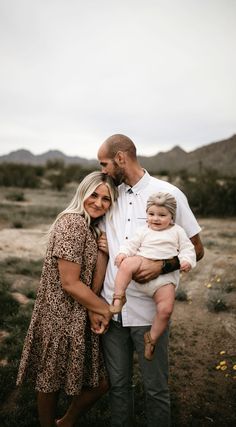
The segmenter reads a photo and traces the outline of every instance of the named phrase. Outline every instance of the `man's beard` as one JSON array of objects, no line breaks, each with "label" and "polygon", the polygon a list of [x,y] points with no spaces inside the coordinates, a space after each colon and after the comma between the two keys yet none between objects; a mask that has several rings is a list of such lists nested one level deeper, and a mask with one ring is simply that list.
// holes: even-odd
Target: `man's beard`
[{"label": "man's beard", "polygon": [[124,182],[125,176],[123,170],[116,165],[115,164],[115,169],[114,176],[112,176],[113,181],[116,187],[117,185],[117,187]]}]

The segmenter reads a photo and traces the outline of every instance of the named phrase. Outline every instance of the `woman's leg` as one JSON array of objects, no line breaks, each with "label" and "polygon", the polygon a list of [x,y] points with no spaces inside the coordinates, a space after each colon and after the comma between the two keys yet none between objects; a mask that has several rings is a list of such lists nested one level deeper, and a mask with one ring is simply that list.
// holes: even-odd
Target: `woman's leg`
[{"label": "woman's leg", "polygon": [[77,419],[84,413],[91,408],[96,401],[104,394],[108,391],[109,387],[107,379],[103,379],[97,388],[89,389],[82,389],[80,396],[74,396],[68,409],[64,416],[60,419],[55,422],[58,427],[73,427]]},{"label": "woman's leg", "polygon": [[170,318],[173,311],[175,298],[175,286],[172,284],[166,284],[160,288],[156,291],[153,297],[157,307],[157,312],[155,316],[151,327],[150,334],[152,340],[157,341],[167,327]]},{"label": "woman's leg", "polygon": [[58,397],[59,392],[55,392],[49,393],[38,392],[37,396],[37,400],[38,412],[40,424],[41,427],[54,427],[56,426],[55,421],[56,413],[56,409]]},{"label": "woman's leg", "polygon": [[140,256],[131,256],[133,257],[128,257],[123,260],[119,267],[115,280],[115,287],[113,301],[112,305],[110,309],[112,313],[117,313],[121,311],[122,307],[126,301],[125,296],[125,292],[129,284],[132,279],[133,274],[137,272],[140,266],[142,259]]}]

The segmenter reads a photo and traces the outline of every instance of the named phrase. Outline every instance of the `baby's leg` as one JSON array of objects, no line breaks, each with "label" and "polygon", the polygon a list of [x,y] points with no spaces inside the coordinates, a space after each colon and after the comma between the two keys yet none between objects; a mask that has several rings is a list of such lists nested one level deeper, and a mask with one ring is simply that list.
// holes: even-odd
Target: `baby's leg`
[{"label": "baby's leg", "polygon": [[144,335],[145,350],[144,355],[147,360],[152,360],[154,355],[155,347],[156,343],[158,339],[162,334],[166,328],[171,315],[173,311],[174,304],[175,298],[175,287],[172,283],[161,286],[156,292],[153,297],[157,307],[157,312],[154,318],[150,331],[147,331]]},{"label": "baby's leg", "polygon": [[155,293],[153,297],[157,307],[157,312],[154,318],[150,332],[151,339],[156,342],[162,334],[166,328],[169,320],[173,311],[175,299],[175,286],[171,283],[163,286],[158,289]]},{"label": "baby's leg", "polygon": [[142,258],[139,256],[131,256],[133,257],[128,257],[123,260],[118,270],[115,280],[115,294],[124,293],[128,286],[128,285],[132,279],[133,274],[137,272],[141,264]]},{"label": "baby's leg", "polygon": [[121,311],[124,304],[125,304],[126,300],[125,296],[125,292],[129,284],[132,279],[133,274],[137,272],[141,264],[142,257],[138,256],[131,256],[133,257],[128,257],[123,260],[119,267],[115,280],[115,287],[112,305],[110,307],[110,311],[113,313],[117,313]]}]

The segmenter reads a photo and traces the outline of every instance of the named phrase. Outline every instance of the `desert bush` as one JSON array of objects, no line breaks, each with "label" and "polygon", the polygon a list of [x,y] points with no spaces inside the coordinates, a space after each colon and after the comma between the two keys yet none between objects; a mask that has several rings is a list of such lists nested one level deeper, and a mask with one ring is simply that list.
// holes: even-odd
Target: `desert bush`
[{"label": "desert bush", "polygon": [[42,259],[36,260],[29,260],[21,258],[13,257],[8,257],[0,262],[0,272],[2,272],[14,274],[20,274],[28,276],[37,278],[40,277],[41,273],[43,260]]},{"label": "desert bush", "polygon": [[10,291],[11,283],[7,280],[6,280],[5,276],[1,274],[0,279],[0,299],[1,303],[0,316],[0,327],[7,330],[9,327],[9,319],[17,313],[19,308],[19,303],[15,300],[12,297]]},{"label": "desert bush", "polygon": [[18,201],[16,202],[22,201],[26,201],[25,196],[23,191],[13,191],[15,192],[10,192],[10,193],[6,195],[6,199],[12,201]]},{"label": "desert bush", "polygon": [[0,166],[0,185],[8,187],[29,188],[38,188],[40,184],[40,178],[43,173],[43,168],[38,166],[27,165],[10,163],[2,163]]},{"label": "desert bush", "polygon": [[71,164],[66,167],[64,173],[65,171],[65,178],[67,183],[71,182],[75,182],[79,183],[87,174],[94,171],[94,168],[90,168],[86,169],[76,164]]},{"label": "desert bush", "polygon": [[66,177],[64,171],[57,173],[52,173],[49,175],[47,177],[51,184],[52,189],[56,189],[58,191],[62,191],[65,186],[66,182]]},{"label": "desert bush", "polygon": [[179,301],[186,301],[188,300],[188,296],[186,291],[184,289],[178,288],[175,295],[175,299]]},{"label": "desert bush", "polygon": [[18,220],[14,221],[13,220],[12,227],[15,228],[24,228],[24,226],[22,222]]},{"label": "desert bush", "polygon": [[1,218],[12,226],[16,228],[20,228],[21,227],[14,224],[21,223],[23,228],[29,228],[38,224],[47,223],[51,223],[56,217],[59,212],[63,209],[64,205],[62,206],[58,204],[58,206],[42,205],[24,206],[24,207],[17,205],[1,205]]},{"label": "desert bush", "polygon": [[29,290],[25,290],[24,294],[27,298],[31,299],[35,299],[36,297],[36,291],[32,289],[27,289]]},{"label": "desert bush", "polygon": [[225,177],[223,178],[219,177],[217,171],[212,169],[204,169],[194,180],[187,178],[182,183],[182,189],[185,193],[192,209],[196,215],[216,217],[218,216],[223,217],[236,216],[236,177]]},{"label": "desert bush", "polygon": [[226,311],[229,309],[229,305],[227,303],[223,293],[221,290],[215,290],[217,291],[213,291],[209,292],[207,303],[207,307],[209,311],[214,312]]}]

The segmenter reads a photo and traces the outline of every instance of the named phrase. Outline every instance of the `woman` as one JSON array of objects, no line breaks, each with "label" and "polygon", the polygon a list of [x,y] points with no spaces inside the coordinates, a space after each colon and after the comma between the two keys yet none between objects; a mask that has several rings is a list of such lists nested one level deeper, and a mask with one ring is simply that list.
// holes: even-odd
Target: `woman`
[{"label": "woman", "polygon": [[[17,384],[21,384],[25,378],[33,380],[37,394],[38,413],[41,427],[73,427],[77,417],[91,406],[108,389],[100,345],[99,336],[91,332],[87,309],[99,313],[103,324],[108,324],[110,318],[109,306],[92,291],[93,284],[98,290],[102,283],[105,272],[104,264],[101,260],[101,252],[97,248],[106,250],[105,240],[98,227],[101,218],[115,202],[117,195],[117,191],[111,179],[100,172],[92,172],[80,184],[74,197],[69,206],[59,214],[49,231],[49,240],[40,283],[30,325],[25,342],[19,369]],[[55,421],[55,415],[59,389],[64,389],[67,394],[73,396],[71,405],[62,419]]]}]

